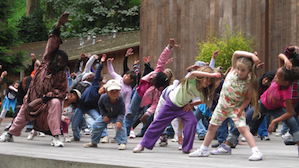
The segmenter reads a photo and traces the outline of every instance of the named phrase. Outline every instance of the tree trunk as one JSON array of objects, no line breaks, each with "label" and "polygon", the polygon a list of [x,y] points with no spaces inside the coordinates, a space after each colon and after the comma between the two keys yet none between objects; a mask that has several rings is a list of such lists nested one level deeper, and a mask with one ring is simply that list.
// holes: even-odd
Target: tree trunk
[{"label": "tree trunk", "polygon": [[55,0],[51,2],[46,2],[45,5],[45,19],[46,23],[48,19],[49,20],[55,17],[55,13],[53,9],[53,6],[55,2]]},{"label": "tree trunk", "polygon": [[40,0],[26,0],[26,16],[27,16],[33,13],[35,9],[40,7]]}]

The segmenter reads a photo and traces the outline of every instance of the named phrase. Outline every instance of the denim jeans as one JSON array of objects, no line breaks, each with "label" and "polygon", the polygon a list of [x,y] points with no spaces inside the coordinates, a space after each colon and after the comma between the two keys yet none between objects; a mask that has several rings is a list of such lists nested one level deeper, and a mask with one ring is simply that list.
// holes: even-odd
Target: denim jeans
[{"label": "denim jeans", "polygon": [[223,122],[221,126],[218,128],[217,133],[217,140],[220,142],[225,142],[226,139],[228,135],[228,122],[230,122],[230,131],[232,131],[235,127],[235,125],[232,119],[230,118],[226,118]]},{"label": "denim jeans", "polygon": [[133,96],[131,100],[130,107],[129,105],[129,110],[125,118],[125,124],[127,129],[127,133],[129,133],[135,117],[137,115],[140,105],[141,101],[141,97],[139,95],[137,91],[136,91]]},{"label": "denim jeans", "polygon": [[[81,136],[80,131],[82,126],[82,122],[84,118],[83,115],[85,113],[89,114],[95,121],[99,116],[100,116],[98,111],[96,109],[92,109],[83,112],[81,108],[80,107],[75,110],[74,115],[72,121],[72,129],[74,138],[79,139],[81,139]],[[105,129],[102,136],[103,137],[108,135],[107,130]]]},{"label": "denim jeans", "polygon": [[261,124],[258,129],[258,135],[259,133],[261,140],[264,136],[268,136],[267,120],[267,119],[265,116]]},{"label": "denim jeans", "polygon": [[[295,118],[293,117],[291,117],[283,121],[289,127],[295,143],[299,141],[299,127],[297,122]],[[286,109],[284,108],[279,108],[271,110],[266,108],[261,102],[260,100],[259,102],[259,109],[260,111],[262,116],[269,114],[276,118],[286,113]],[[227,141],[228,141],[233,144],[236,142],[237,138],[239,135],[239,133],[237,129],[234,129],[234,131],[230,133],[227,139]],[[252,121],[252,117],[254,112],[254,108],[252,108],[246,112],[246,119],[247,123],[251,123]]]},{"label": "denim jeans", "polygon": [[206,118],[204,117],[197,122],[196,132],[198,135],[202,135],[205,136],[207,132],[208,126],[209,124]]},{"label": "denim jeans", "polygon": [[[101,136],[102,135],[104,130],[106,130],[107,124],[109,124],[110,123],[105,123],[102,117],[103,116],[99,116],[95,121],[93,124],[92,129],[93,130],[91,139],[92,143],[96,143],[95,144],[99,143]],[[118,142],[118,144],[126,144],[127,142],[127,136],[125,124],[123,121],[121,129],[119,131],[115,126],[116,135],[116,139]],[[117,119],[118,118],[109,118],[110,120],[110,122],[116,123]]]}]

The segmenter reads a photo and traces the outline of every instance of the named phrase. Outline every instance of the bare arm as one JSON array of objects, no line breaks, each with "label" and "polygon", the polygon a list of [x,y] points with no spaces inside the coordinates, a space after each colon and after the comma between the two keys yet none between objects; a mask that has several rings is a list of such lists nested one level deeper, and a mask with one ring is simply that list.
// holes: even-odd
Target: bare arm
[{"label": "bare arm", "polygon": [[245,51],[235,51],[232,58],[232,69],[233,71],[236,67],[236,64],[239,57],[247,57],[252,59],[256,66],[257,66],[260,61],[258,57],[253,53],[252,53]]},{"label": "bare arm", "polygon": [[199,77],[213,77],[220,78],[221,76],[221,74],[219,73],[210,73],[199,71],[194,71],[190,73],[189,78],[192,79],[193,79],[198,76]]},{"label": "bare arm", "polygon": [[281,53],[281,54],[278,55],[279,67],[286,66],[286,67],[288,70],[292,68],[292,64],[286,56],[286,55]]}]

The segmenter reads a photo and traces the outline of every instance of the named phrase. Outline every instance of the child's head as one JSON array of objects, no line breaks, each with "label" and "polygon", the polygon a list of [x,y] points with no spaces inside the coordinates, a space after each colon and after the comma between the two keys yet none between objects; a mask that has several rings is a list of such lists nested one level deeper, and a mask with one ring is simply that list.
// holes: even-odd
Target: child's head
[{"label": "child's head", "polygon": [[13,82],[12,86],[17,89],[18,89],[20,83],[19,80],[17,80]]},{"label": "child's head", "polygon": [[277,73],[275,77],[275,82],[279,85],[284,87],[288,87],[291,84],[296,80],[299,79],[299,67],[294,67],[289,70],[287,70],[285,66],[280,68],[277,71]]},{"label": "child's head", "polygon": [[215,89],[218,88],[221,82],[224,78],[224,75],[220,69],[216,68],[213,69],[214,73],[220,73],[221,74],[221,78],[219,78],[215,79]]},{"label": "child's head", "polygon": [[261,78],[259,84],[260,82],[260,87],[267,87],[271,85],[271,81],[272,81],[275,75],[275,72],[273,71],[268,71],[270,72],[266,72]]},{"label": "child's head", "polygon": [[163,72],[159,71],[161,72],[157,72],[159,73],[155,74],[155,77],[153,85],[157,88],[163,87],[164,88],[168,86],[169,85],[169,81],[167,75]]},{"label": "child's head", "polygon": [[167,68],[164,70],[165,75],[166,74],[169,81],[169,84],[172,84],[175,78],[173,73],[171,69]]},{"label": "child's head", "polygon": [[255,66],[255,65],[252,59],[247,57],[241,57],[237,60],[236,67],[239,79],[244,80],[245,80],[249,77],[248,76],[252,71]]},{"label": "child's head", "polygon": [[294,51],[290,57],[288,57],[290,61],[291,62],[293,67],[299,66],[299,55],[298,51]]},{"label": "child's head", "polygon": [[129,85],[133,88],[136,84],[137,77],[137,73],[136,75],[135,71],[127,71],[123,76],[123,80],[124,84]]},{"label": "child's head", "polygon": [[85,81],[92,82],[93,78],[94,80],[95,74],[96,73],[90,72],[89,73],[85,73],[82,78],[82,81]]},{"label": "child's head", "polygon": [[76,89],[72,89],[68,95],[67,94],[67,99],[68,99],[72,100],[72,104],[74,108],[77,108],[79,105],[79,100],[81,99],[81,95],[80,91]]},{"label": "child's head", "polygon": [[115,102],[118,98],[120,95],[121,85],[119,81],[115,80],[109,80],[104,86],[105,90],[106,90],[109,97],[110,101]]}]

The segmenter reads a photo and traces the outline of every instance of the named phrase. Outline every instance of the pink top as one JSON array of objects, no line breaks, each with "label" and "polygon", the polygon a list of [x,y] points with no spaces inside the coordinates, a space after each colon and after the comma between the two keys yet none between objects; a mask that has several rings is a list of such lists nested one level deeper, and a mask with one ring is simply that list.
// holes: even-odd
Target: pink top
[{"label": "pink top", "polygon": [[165,65],[172,51],[172,50],[168,45],[163,51],[159,57],[157,64],[156,69],[140,79],[140,83],[138,87],[137,88],[137,92],[141,98],[142,98],[147,89],[152,85],[149,81],[149,80],[152,75],[157,73],[161,71],[164,71],[165,67]]},{"label": "pink top", "polygon": [[285,100],[287,99],[291,99],[292,95],[292,89],[291,85],[286,89],[280,90],[280,86],[275,82],[273,82],[270,86],[261,96],[261,100],[264,106],[269,109],[275,109],[283,107],[285,107]]},{"label": "pink top", "polygon": [[152,86],[148,88],[144,94],[144,96],[142,98],[141,102],[140,107],[145,107],[143,106],[152,105],[147,109],[146,113],[150,116],[155,113],[156,108],[158,104],[160,96],[161,96],[163,89],[163,87],[162,87],[159,89],[155,89],[155,86]]}]

